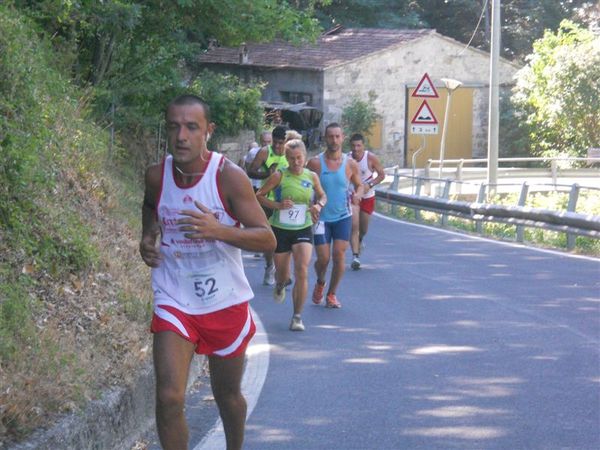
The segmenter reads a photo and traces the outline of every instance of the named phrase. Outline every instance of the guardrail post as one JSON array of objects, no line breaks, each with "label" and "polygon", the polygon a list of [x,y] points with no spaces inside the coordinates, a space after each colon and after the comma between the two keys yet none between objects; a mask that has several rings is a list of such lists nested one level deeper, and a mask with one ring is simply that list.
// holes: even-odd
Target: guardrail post
[{"label": "guardrail post", "polygon": [[557,161],[553,159],[552,161],[551,159],[551,172],[552,182],[555,186],[557,184],[558,170],[558,165]]},{"label": "guardrail post", "polygon": [[394,177],[390,187],[390,189],[394,191],[394,192],[398,191],[399,179],[399,169],[397,166],[394,171]]},{"label": "guardrail post", "polygon": [[[419,196],[421,195],[421,190],[423,179],[420,177],[418,177],[416,182],[416,186],[414,195]],[[414,208],[415,218],[417,221],[421,221],[420,209],[418,208]]]},{"label": "guardrail post", "polygon": [[462,192],[462,182],[463,178],[462,175],[463,171],[464,159],[460,159],[460,160],[457,166],[456,175],[456,179],[457,183],[456,190],[457,194],[461,194]]},{"label": "guardrail post", "polygon": [[[518,206],[525,206],[528,194],[529,187],[527,182],[524,182],[522,185],[518,202]],[[516,238],[517,242],[524,242],[524,231],[525,227],[522,225],[516,225]]]},{"label": "guardrail post", "polygon": [[425,195],[430,196],[431,194],[431,181],[430,183],[431,174],[430,176],[431,170],[432,161],[433,160],[429,159],[426,164],[424,169],[425,187]]},{"label": "guardrail post", "polygon": [[[392,182],[390,186],[390,190],[394,192],[398,192],[399,182],[399,168],[397,165],[394,170],[394,177]],[[396,204],[392,203],[391,208],[391,213],[393,217],[397,217],[398,215],[398,207]]]},{"label": "guardrail post", "polygon": [[[567,212],[576,212],[576,205],[578,200],[580,188],[579,184],[576,183],[572,185],[570,192],[567,208]],[[576,235],[571,233],[567,233],[567,249],[572,251],[575,247],[576,243]]]},{"label": "guardrail post", "polygon": [[421,177],[417,177],[416,185],[416,189],[415,190],[414,195],[419,196],[421,195],[421,189],[423,180]]},{"label": "guardrail post", "polygon": [[[449,199],[450,190],[452,181],[451,179],[446,179],[445,181],[444,188],[442,192],[441,197],[442,199],[447,200]],[[447,226],[448,220],[448,214],[442,214],[440,220],[441,225],[443,226]]]},{"label": "guardrail post", "polygon": [[[476,202],[479,203],[483,203],[485,202],[486,194],[486,185],[485,183],[481,183],[478,194]],[[477,234],[483,234],[483,221],[481,220],[475,220],[476,230]]]}]

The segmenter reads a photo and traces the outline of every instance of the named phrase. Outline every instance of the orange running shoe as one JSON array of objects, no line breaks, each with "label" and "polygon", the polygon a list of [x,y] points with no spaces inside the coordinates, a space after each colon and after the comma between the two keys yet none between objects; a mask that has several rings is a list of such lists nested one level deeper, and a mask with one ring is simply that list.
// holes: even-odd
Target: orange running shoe
[{"label": "orange running shoe", "polygon": [[314,288],[312,296],[312,300],[314,304],[319,305],[323,302],[324,294],[325,283],[321,284],[317,281]]},{"label": "orange running shoe", "polygon": [[342,307],[341,303],[338,300],[335,294],[329,293],[331,294],[327,294],[326,301],[326,307],[329,308],[338,308],[338,309]]}]

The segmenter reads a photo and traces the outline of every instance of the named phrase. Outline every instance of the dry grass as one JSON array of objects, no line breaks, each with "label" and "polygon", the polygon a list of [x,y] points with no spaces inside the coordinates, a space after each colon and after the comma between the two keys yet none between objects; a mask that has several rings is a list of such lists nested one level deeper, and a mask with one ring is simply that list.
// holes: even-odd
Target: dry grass
[{"label": "dry grass", "polygon": [[65,172],[62,183],[53,194],[57,203],[78,209],[89,231],[99,256],[96,267],[84,273],[71,273],[58,278],[47,268],[37,267],[35,261],[28,261],[18,254],[2,256],[22,266],[22,271],[33,280],[28,292],[29,300],[35,304],[35,339],[19,349],[19,357],[0,363],[0,447],[16,439],[21,439],[36,428],[50,426],[61,414],[80,410],[87,401],[99,398],[106,388],[131,383],[138,368],[149,361],[151,341],[148,329],[151,310],[151,295],[148,269],[142,262],[138,253],[139,231],[137,227],[141,194],[138,190],[133,192],[106,178],[91,179],[89,186],[73,174]]}]

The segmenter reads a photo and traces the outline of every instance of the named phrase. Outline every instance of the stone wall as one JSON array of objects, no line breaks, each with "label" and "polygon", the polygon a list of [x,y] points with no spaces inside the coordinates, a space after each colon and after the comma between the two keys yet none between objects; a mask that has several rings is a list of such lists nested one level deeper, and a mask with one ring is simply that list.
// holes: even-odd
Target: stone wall
[{"label": "stone wall", "polygon": [[[376,53],[357,61],[326,70],[324,76],[323,109],[324,113],[323,126],[333,121],[340,121],[343,109],[351,97],[357,95],[367,101],[369,90],[378,95],[374,103],[378,111],[383,117],[383,148],[378,152],[385,165],[403,164],[405,147],[405,130],[406,92],[407,88],[416,86],[423,74],[427,72],[437,88],[442,85],[440,78],[452,78],[462,81],[466,87],[474,87],[473,150],[473,157],[485,152],[487,135],[487,86],[489,78],[489,58],[487,54],[473,49],[465,50],[462,44],[437,34],[431,34],[411,43]],[[499,78],[501,83],[510,83],[518,67],[504,60],[501,64]]]},{"label": "stone wall", "polygon": [[257,140],[254,131],[248,130],[243,130],[236,136],[229,136],[224,138],[218,143],[212,145],[208,145],[209,149],[218,151],[218,152],[223,154],[233,162],[237,164],[241,156],[245,155],[251,143]]}]

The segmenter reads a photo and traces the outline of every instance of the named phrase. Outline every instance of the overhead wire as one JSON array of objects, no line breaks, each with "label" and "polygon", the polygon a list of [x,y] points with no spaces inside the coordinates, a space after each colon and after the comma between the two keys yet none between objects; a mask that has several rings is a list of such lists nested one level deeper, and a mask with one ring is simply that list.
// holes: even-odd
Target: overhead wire
[{"label": "overhead wire", "polygon": [[489,0],[484,0],[482,10],[479,19],[475,28],[469,41],[466,45],[457,55],[458,56],[462,55],[466,50],[468,48],[469,48],[477,32],[482,20],[486,10],[487,5]]}]

